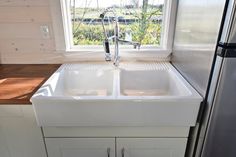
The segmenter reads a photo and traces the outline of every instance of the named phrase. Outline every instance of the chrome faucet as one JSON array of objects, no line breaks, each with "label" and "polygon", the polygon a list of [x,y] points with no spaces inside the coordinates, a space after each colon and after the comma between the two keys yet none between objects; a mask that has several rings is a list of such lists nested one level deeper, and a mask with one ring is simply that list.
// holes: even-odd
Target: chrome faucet
[{"label": "chrome faucet", "polygon": [[[104,42],[105,54],[105,60],[107,61],[111,61],[112,59],[110,52],[109,44],[109,40],[111,40],[113,39],[115,44],[114,57],[113,65],[117,66],[119,65],[120,56],[119,55],[119,42],[124,43],[131,44],[129,45],[134,45],[135,50],[137,48],[139,49],[141,45],[139,44],[141,43],[130,41],[124,40],[119,38],[119,23],[118,18],[114,10],[110,8],[107,8],[101,15],[100,13],[100,17],[102,20],[102,25],[104,33],[105,38]],[[109,12],[111,12],[114,16],[115,25],[114,32],[114,36],[108,37],[105,27],[104,21],[105,15],[105,14]]]}]

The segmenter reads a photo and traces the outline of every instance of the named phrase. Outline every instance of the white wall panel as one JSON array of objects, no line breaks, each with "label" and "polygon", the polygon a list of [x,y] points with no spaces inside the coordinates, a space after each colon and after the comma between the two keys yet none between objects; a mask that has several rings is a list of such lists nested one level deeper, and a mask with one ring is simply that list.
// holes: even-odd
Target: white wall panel
[{"label": "white wall panel", "polygon": [[49,5],[49,1],[47,0],[1,0],[0,2],[0,6],[47,6]]},{"label": "white wall panel", "polygon": [[[52,25],[51,13],[49,4],[49,0],[0,0],[0,63],[17,63],[21,64],[28,63],[61,63],[62,59],[60,54],[55,53],[55,44]],[[49,26],[49,38],[44,38],[40,29],[40,27],[45,25]]]},{"label": "white wall panel", "polygon": [[0,23],[7,23],[28,22],[51,22],[51,18],[50,11],[48,6],[33,6],[35,7],[27,6],[13,6],[15,7],[9,6],[1,6],[0,4]]},{"label": "white wall panel", "polygon": [[[40,26],[43,25],[51,25],[48,23],[37,24],[35,23],[0,23],[0,39],[26,39],[43,39],[43,36],[40,31]],[[52,36],[53,35],[50,35],[50,39]]]},{"label": "white wall panel", "polygon": [[3,53],[5,52],[10,53],[14,52],[15,53],[31,53],[35,52],[52,53],[55,49],[54,44],[54,40],[50,40],[36,39],[23,39],[25,40],[19,39],[1,39],[0,42],[0,48]]}]

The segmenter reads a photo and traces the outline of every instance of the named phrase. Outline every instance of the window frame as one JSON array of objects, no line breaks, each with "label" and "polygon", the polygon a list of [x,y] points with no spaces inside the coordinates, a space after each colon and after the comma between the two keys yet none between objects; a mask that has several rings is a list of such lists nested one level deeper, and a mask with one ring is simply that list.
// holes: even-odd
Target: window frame
[{"label": "window frame", "polygon": [[[85,45],[73,46],[73,42],[71,22],[69,21],[71,18],[68,9],[70,9],[68,4],[68,0],[60,0],[56,1],[54,0],[50,0],[50,5],[52,18],[53,32],[54,32],[56,51],[59,52],[66,53],[71,52],[76,53],[76,52],[80,53],[85,52],[104,53],[104,50],[102,45]],[[175,0],[165,0],[164,7],[164,16],[162,24],[161,40],[161,44],[160,46],[150,45],[142,45],[142,48],[138,51],[134,49],[129,45],[122,45],[119,49],[123,52],[121,53],[132,52],[138,52],[140,55],[140,52],[144,52],[151,57],[156,56],[157,53],[163,55],[163,53],[167,55],[171,53],[172,49],[174,34],[175,23],[177,8],[177,1]],[[112,46],[111,49],[113,48]]]}]

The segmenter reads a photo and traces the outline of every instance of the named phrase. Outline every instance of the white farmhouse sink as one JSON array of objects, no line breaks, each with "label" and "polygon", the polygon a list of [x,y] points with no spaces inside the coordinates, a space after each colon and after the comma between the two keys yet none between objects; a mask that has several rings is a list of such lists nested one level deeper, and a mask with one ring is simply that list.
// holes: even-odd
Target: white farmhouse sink
[{"label": "white farmhouse sink", "polygon": [[65,64],[60,67],[34,95],[31,99],[35,110],[38,125],[43,126],[194,126],[196,121],[199,107],[202,100],[200,96],[183,78],[174,68],[170,63],[121,63],[118,68],[106,63],[88,64]]}]

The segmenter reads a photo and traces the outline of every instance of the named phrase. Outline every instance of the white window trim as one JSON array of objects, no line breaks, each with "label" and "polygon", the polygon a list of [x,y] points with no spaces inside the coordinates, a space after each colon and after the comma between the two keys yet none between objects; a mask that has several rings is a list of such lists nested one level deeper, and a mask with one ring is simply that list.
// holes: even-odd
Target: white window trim
[{"label": "white window trim", "polygon": [[[72,38],[72,31],[68,23],[72,23],[67,21],[69,17],[67,15],[64,9],[68,9],[66,2],[68,0],[50,0],[50,4],[51,14],[52,18],[53,32],[55,39],[56,52],[60,52],[66,55],[68,52],[73,53],[84,55],[87,53],[91,54],[92,52],[94,58],[99,57],[100,59],[101,55],[104,55],[104,49],[99,46],[93,45],[95,46],[89,46],[83,45],[75,47],[71,46]],[[141,50],[136,50],[131,47],[133,46],[124,46],[119,50],[121,51],[120,55],[128,57],[130,52],[135,53],[137,57],[153,58],[154,57],[168,57],[172,51],[172,49],[174,34],[175,23],[177,8],[177,0],[165,0],[164,9],[164,18],[163,22],[164,28],[163,26],[161,42],[162,47],[158,46],[143,45]],[[129,55],[134,56],[135,55]]]}]

